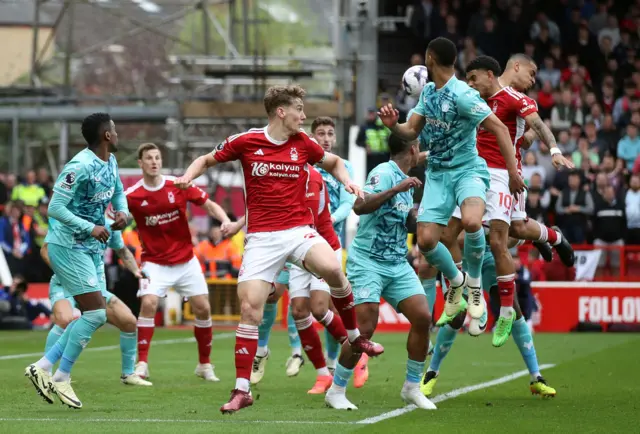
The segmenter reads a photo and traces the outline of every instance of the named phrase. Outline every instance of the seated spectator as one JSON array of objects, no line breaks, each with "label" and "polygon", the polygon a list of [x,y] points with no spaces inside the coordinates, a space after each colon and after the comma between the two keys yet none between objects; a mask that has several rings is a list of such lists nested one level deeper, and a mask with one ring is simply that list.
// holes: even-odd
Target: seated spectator
[{"label": "seated spectator", "polygon": [[524,155],[522,169],[522,175],[526,184],[529,185],[532,174],[538,174],[542,179],[543,185],[546,178],[546,172],[544,167],[538,164],[536,154],[530,151]]},{"label": "seated spectator", "polygon": [[544,83],[549,82],[552,89],[553,88],[558,87],[560,83],[561,73],[559,69],[555,67],[555,62],[553,57],[550,54],[546,56],[545,55],[543,67],[539,70],[537,78],[540,82]]},{"label": "seated spectator", "polygon": [[597,130],[595,122],[591,121],[587,121],[584,126],[585,137],[588,142],[588,148],[595,150],[598,154],[600,160],[602,159],[607,151],[609,151],[608,145],[605,141],[598,137]]},{"label": "seated spectator", "polygon": [[536,154],[537,165],[544,167],[545,178],[545,185],[550,185],[554,182],[554,178],[556,174],[556,170],[554,166],[552,161],[552,157],[549,149],[546,144],[540,142]]},{"label": "seated spectator", "polygon": [[599,154],[598,153],[598,149],[589,149],[589,141],[584,137],[578,138],[578,149],[572,153],[572,160],[575,167],[582,167],[583,160],[587,160],[590,168],[597,169],[600,162]]},{"label": "seated spectator", "polygon": [[618,159],[622,160],[625,169],[631,172],[638,154],[640,154],[640,137],[638,137],[638,127],[633,124],[628,124],[626,130],[626,136],[621,139],[618,143],[617,150],[617,155]]},{"label": "seated spectator", "polygon": [[581,173],[577,170],[573,170],[568,177],[568,186],[561,191],[556,203],[556,212],[558,216],[558,223],[564,235],[569,242],[578,244],[585,243],[588,219],[593,213],[594,206],[591,194],[587,189],[581,187]]},{"label": "seated spectator", "polygon": [[551,81],[544,81],[541,89],[538,93],[536,101],[537,101],[540,115],[543,118],[550,118],[553,107],[555,103],[553,87]]},{"label": "seated spectator", "polygon": [[620,138],[620,134],[617,130],[615,125],[611,114],[605,114],[602,119],[602,123],[599,127],[596,122],[596,127],[598,131],[597,135],[599,139],[607,143],[607,149],[611,151],[613,156],[616,157],[617,148],[617,144]]},{"label": "seated spectator", "polygon": [[32,169],[26,172],[24,183],[17,186],[13,189],[11,199],[14,201],[19,200],[28,206],[36,207],[41,199],[46,196],[45,189],[36,183],[36,173]]},{"label": "seated spectator", "polygon": [[562,153],[571,156],[577,148],[577,142],[572,142],[570,134],[567,130],[559,131],[558,137],[557,144]]},{"label": "seated spectator", "polygon": [[601,107],[599,104],[595,104],[589,107],[589,114],[585,118],[585,122],[590,122],[594,123],[596,127],[601,126],[604,119],[604,115]]},{"label": "seated spectator", "polygon": [[32,328],[32,322],[42,314],[49,318],[52,312],[42,303],[34,303],[29,300],[26,294],[28,286],[26,281],[22,275],[14,275],[12,284],[9,288],[4,288],[4,291],[0,290],[0,298],[9,302],[10,306],[10,310],[0,316],[0,329],[28,329]]},{"label": "seated spectator", "polygon": [[[608,184],[604,189],[604,195],[594,195],[594,212],[593,227],[594,245],[608,247],[624,246],[624,241],[626,234],[626,226],[625,205],[623,201],[618,200],[614,187]],[[615,268],[619,267],[620,263],[620,249],[603,249],[600,258],[599,266],[609,266]]]},{"label": "seated spectator", "polygon": [[566,89],[561,92],[560,101],[553,108],[551,112],[551,123],[552,127],[555,131],[568,130],[574,122],[582,126],[584,119],[581,110],[578,110],[572,102],[572,92],[568,89]]},{"label": "seated spectator", "polygon": [[627,230],[627,236],[626,243],[630,245],[640,245],[640,174],[634,173],[630,179],[630,187],[625,196],[625,206]]}]

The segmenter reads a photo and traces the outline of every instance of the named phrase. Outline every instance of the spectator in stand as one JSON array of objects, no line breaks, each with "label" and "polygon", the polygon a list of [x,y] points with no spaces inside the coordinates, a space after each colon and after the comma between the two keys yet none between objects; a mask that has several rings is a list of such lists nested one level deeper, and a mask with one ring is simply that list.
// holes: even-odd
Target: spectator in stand
[{"label": "spectator in stand", "polygon": [[601,29],[598,33],[598,39],[601,44],[602,39],[608,37],[611,41],[612,47],[616,47],[621,41],[621,36],[617,17],[614,15],[609,15],[607,18],[607,23],[605,27]]},{"label": "spectator in stand", "polygon": [[37,183],[44,189],[46,197],[51,197],[53,184],[53,180],[49,173],[49,171],[45,168],[39,168],[37,174]]},{"label": "spectator in stand", "polygon": [[10,196],[10,194],[7,188],[6,181],[8,176],[4,173],[0,173],[0,213],[4,211],[4,206],[8,200]]},{"label": "spectator in stand", "polygon": [[388,161],[389,157],[388,143],[388,139],[390,132],[382,123],[377,115],[377,109],[373,107],[368,109],[366,121],[360,127],[356,141],[356,145],[366,149],[367,154],[366,167],[367,174],[379,164]]},{"label": "spectator in stand", "polygon": [[26,172],[24,183],[17,186],[13,189],[11,197],[13,201],[19,200],[28,206],[36,207],[41,199],[46,196],[45,190],[41,186],[36,183],[36,173],[32,169]]},{"label": "spectator in stand", "polygon": [[568,130],[574,122],[582,126],[583,123],[583,116],[581,110],[578,110],[576,106],[572,102],[572,92],[568,89],[564,89],[561,94],[560,102],[554,106],[551,112],[551,123],[552,127],[555,131]]},{"label": "spectator in stand", "polygon": [[458,30],[458,24],[457,17],[453,15],[449,14],[443,21],[445,22],[445,27],[442,32],[442,36],[454,42],[458,48],[463,45],[463,39]]},{"label": "spectator in stand", "polygon": [[630,123],[626,128],[626,136],[621,139],[618,143],[617,150],[617,155],[618,159],[622,160],[623,164],[627,171],[632,171],[636,159],[640,152],[640,137],[638,137],[638,127],[635,125]]},{"label": "spectator in stand", "polygon": [[591,121],[587,121],[584,126],[585,139],[587,140],[589,149],[595,150],[598,154],[600,160],[604,157],[605,153],[609,152],[610,150],[607,143],[603,140],[598,137],[596,126],[595,122]]},{"label": "spectator in stand", "polygon": [[43,245],[45,237],[48,231],[48,209],[49,199],[45,196],[40,202],[37,210],[34,214],[30,234],[31,244],[28,259],[30,265],[27,275],[29,282],[48,282],[52,275],[51,269],[43,260],[40,254],[40,251]]},{"label": "spectator in stand", "polygon": [[593,244],[596,246],[610,247],[602,251],[599,264],[601,266],[607,265],[615,268],[620,266],[620,250],[614,247],[624,246],[624,240],[626,236],[626,226],[625,205],[624,201],[618,199],[614,187],[608,184],[604,189],[604,195],[594,194]]},{"label": "spectator in stand", "polygon": [[545,210],[545,215],[543,216],[543,220],[548,223],[548,215],[547,211],[550,205],[551,197],[549,190],[546,189],[542,181],[542,177],[538,173],[534,173],[531,177],[528,187],[530,191],[535,190],[539,192],[540,198],[540,205],[543,210]]},{"label": "spectator in stand", "polygon": [[601,88],[602,95],[601,96],[602,110],[604,114],[608,113],[612,113],[615,102],[615,93],[614,82],[613,77],[609,77],[605,79]]},{"label": "spectator in stand", "polygon": [[617,130],[611,114],[605,114],[603,117],[602,123],[599,127],[596,122],[596,127],[598,131],[597,135],[599,139],[606,143],[607,143],[607,149],[615,156],[617,152],[617,144],[620,138],[620,134]]},{"label": "spectator in stand", "polygon": [[585,121],[594,123],[596,126],[601,125],[604,119],[604,115],[601,106],[598,104],[593,104],[589,109],[589,114],[585,117]]},{"label": "spectator in stand", "polygon": [[491,16],[491,0],[481,0],[478,8],[476,12],[470,16],[468,27],[466,32],[469,37],[476,39],[479,34],[481,34],[484,29],[485,23],[485,18]]},{"label": "spectator in stand", "polygon": [[567,66],[561,72],[561,83],[566,84],[570,82],[571,78],[575,73],[581,75],[586,83],[591,83],[591,77],[587,69],[578,62],[578,53],[572,53],[567,56]]},{"label": "spectator in stand", "polygon": [[608,1],[597,0],[597,10],[596,14],[592,15],[588,23],[588,28],[592,33],[597,35],[602,30],[607,26],[609,16],[608,7]]},{"label": "spectator in stand", "polygon": [[470,62],[480,55],[485,53],[478,49],[474,40],[470,37],[466,37],[464,40],[464,47],[458,55],[458,64],[460,68],[464,71],[469,62]]},{"label": "spectator in stand", "polygon": [[636,89],[636,85],[631,79],[627,79],[624,84],[624,94],[619,98],[615,101],[612,112],[613,120],[616,125],[620,128],[624,127],[628,121],[625,124],[625,115],[630,113],[631,109],[631,102],[635,97]]},{"label": "spectator in stand", "polygon": [[554,92],[552,84],[550,81],[544,81],[541,89],[537,95],[537,101],[539,109],[540,117],[545,119],[550,118],[553,107],[555,105]]},{"label": "spectator in stand", "polygon": [[554,181],[556,173],[556,169],[553,165],[552,158],[550,151],[546,144],[540,142],[538,146],[538,150],[536,153],[536,157],[537,165],[544,167],[545,178],[545,185],[551,185]]},{"label": "spectator in stand", "polygon": [[542,179],[543,184],[546,177],[546,171],[544,166],[539,165],[537,161],[536,154],[531,151],[527,151],[523,158],[522,175],[524,180],[526,184],[530,186],[530,181],[533,174],[538,174]]},{"label": "spectator in stand", "polygon": [[546,216],[547,215],[546,208],[541,204],[542,193],[541,189],[537,187],[529,187],[527,196],[527,200],[525,208],[528,218],[540,222],[538,223],[547,224],[547,220]]},{"label": "spectator in stand", "polygon": [[436,12],[436,6],[432,0],[422,0],[414,7],[414,11],[411,17],[410,27],[418,43],[415,51],[424,52],[426,47],[427,41],[431,40],[433,36],[432,32],[433,28],[432,22]]},{"label": "spectator in stand", "polygon": [[589,168],[594,170],[598,167],[600,163],[599,150],[596,148],[590,148],[588,139],[585,137],[580,137],[578,140],[577,150],[572,153],[572,160],[576,168],[577,167],[582,167],[583,160],[587,160],[589,164]]},{"label": "spectator in stand", "polygon": [[549,54],[544,57],[544,65],[539,71],[537,75],[537,80],[543,83],[549,82],[552,89],[558,87],[560,83],[561,73],[559,69],[555,67],[555,62],[553,57]]},{"label": "spectator in stand", "polygon": [[621,65],[629,64],[628,60],[630,59],[628,56],[630,50],[635,50],[635,45],[632,41],[631,34],[629,31],[623,30],[620,33],[620,41],[615,48],[614,51],[616,58]]},{"label": "spectator in stand", "polygon": [[511,53],[516,53],[522,50],[524,43],[528,36],[527,27],[523,19],[522,12],[522,7],[517,3],[509,6],[508,15],[506,20],[499,23],[501,28],[503,28],[503,34],[508,35],[506,43],[508,52]]},{"label": "spectator in stand", "polygon": [[640,245],[640,174],[633,174],[630,179],[630,187],[625,196],[625,207],[627,222],[627,234],[626,243],[630,245]]},{"label": "spectator in stand", "polygon": [[28,250],[30,243],[29,232],[26,230],[22,221],[23,205],[21,201],[14,201],[7,206],[6,216],[0,217],[0,244],[4,252],[5,258],[12,274],[19,274],[24,275],[26,270],[25,256]]},{"label": "spectator in stand", "polygon": [[528,251],[528,268],[531,274],[531,279],[533,282],[544,281],[547,279],[544,273],[544,267],[545,261],[541,258],[538,250],[534,248],[530,248]]},{"label": "spectator in stand", "polygon": [[535,40],[542,32],[545,27],[549,33],[549,37],[554,43],[559,44],[561,41],[561,37],[560,30],[558,26],[554,21],[550,20],[545,12],[540,11],[537,15],[536,20],[531,26],[529,35],[532,40]]},{"label": "spectator in stand", "polygon": [[217,278],[230,278],[238,273],[241,263],[241,254],[236,249],[230,239],[223,238],[221,228],[221,222],[215,222],[210,229],[208,239],[201,242],[196,247],[195,252],[201,263],[203,270],[208,277]]},{"label": "spectator in stand", "polygon": [[568,130],[563,130],[558,133],[558,137],[557,144],[559,149],[565,154],[571,155],[577,148],[577,142],[571,140],[570,134]]},{"label": "spectator in stand", "polygon": [[504,38],[498,33],[495,18],[487,16],[484,21],[484,29],[475,39],[478,47],[484,54],[495,58],[500,64],[504,64],[507,59],[506,47]]},{"label": "spectator in stand", "polygon": [[581,243],[585,242],[587,229],[587,223],[589,218],[593,213],[594,206],[591,194],[587,189],[581,187],[581,173],[577,170],[573,170],[568,177],[568,186],[561,191],[556,203],[556,213],[558,216],[558,224],[567,240],[572,243]]}]

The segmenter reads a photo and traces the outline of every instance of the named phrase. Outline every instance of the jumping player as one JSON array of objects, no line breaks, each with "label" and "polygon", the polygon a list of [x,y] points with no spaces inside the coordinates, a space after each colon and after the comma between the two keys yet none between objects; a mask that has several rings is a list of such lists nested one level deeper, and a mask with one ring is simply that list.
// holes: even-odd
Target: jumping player
[{"label": "jumping player", "polygon": [[143,249],[142,254],[143,270],[150,280],[142,281],[138,295],[141,299],[141,307],[138,322],[138,362],[136,366],[136,374],[143,378],[149,378],[148,355],[155,326],[154,322],[159,298],[165,297],[169,289],[173,288],[184,297],[188,297],[195,316],[194,333],[197,343],[199,361],[195,370],[196,375],[208,381],[219,381],[210,360],[212,341],[212,325],[208,287],[198,259],[194,256],[187,216],[187,203],[190,202],[202,207],[211,216],[222,222],[223,228],[231,222],[221,207],[209,199],[208,194],[197,187],[191,186],[185,191],[175,187],[174,177],[161,175],[162,157],[157,145],[147,142],[138,147],[138,163],[143,172],[143,178],[126,191],[129,207],[138,228]]},{"label": "jumping player", "polygon": [[277,275],[288,260],[324,279],[331,289],[332,300],[345,326],[350,344],[355,351],[368,353],[371,357],[383,354],[383,347],[361,336],[357,326],[351,288],[331,247],[312,227],[313,215],[306,205],[306,188],[309,178],[307,164],[318,164],[337,178],[351,194],[362,195],[360,188],[351,182],[348,172],[342,160],[324,150],[300,129],[306,118],[303,107],[304,90],[298,86],[273,86],[266,91],[264,103],[269,120],[267,127],[229,137],[212,152],[195,160],[182,178],[175,181],[178,186],[186,188],[207,169],[219,163],[235,160],[241,160],[246,187],[247,229],[246,245],[238,281],[238,293],[241,309],[241,318],[236,335],[235,359],[237,380],[229,402],[221,407],[222,413],[232,413],[253,404],[249,383],[252,365],[258,342],[258,326],[262,319],[263,309]]}]

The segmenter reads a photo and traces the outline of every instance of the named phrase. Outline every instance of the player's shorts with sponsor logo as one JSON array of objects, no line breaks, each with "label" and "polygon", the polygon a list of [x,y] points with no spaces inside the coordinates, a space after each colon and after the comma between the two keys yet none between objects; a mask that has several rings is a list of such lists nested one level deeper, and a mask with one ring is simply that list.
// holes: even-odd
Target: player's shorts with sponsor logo
[{"label": "player's shorts with sponsor logo", "polygon": [[106,280],[102,253],[96,253],[85,250],[70,248],[48,242],[48,251],[51,267],[55,274],[57,279],[56,283],[64,289],[64,297],[72,297],[88,293],[99,291],[106,292]]},{"label": "player's shorts with sponsor logo", "polygon": [[436,169],[428,167],[426,172],[423,195],[418,214],[417,222],[435,223],[446,226],[455,209],[466,199],[472,197],[478,197],[485,201],[490,178],[485,161],[478,156],[467,164],[451,169],[440,168]]},{"label": "player's shorts with sponsor logo", "polygon": [[[72,308],[77,307],[75,300],[72,296],[65,292],[65,290],[62,284],[55,273],[50,280],[49,289],[49,296],[50,304],[52,308],[58,301],[63,300],[67,300],[70,304]],[[101,286],[101,291],[106,301],[107,305],[115,295],[106,289],[106,282],[107,281],[103,280]]]},{"label": "player's shorts with sponsor logo", "polygon": [[[526,191],[515,196],[510,193],[508,171],[505,169],[489,168],[490,182],[489,190],[486,195],[486,207],[482,222],[489,222],[493,220],[500,220],[509,224],[513,221],[521,220],[525,220],[527,216],[525,209],[526,203]],[[461,212],[458,206],[452,216],[459,219],[461,218]]]},{"label": "player's shorts with sponsor logo", "polygon": [[195,256],[187,262],[173,265],[163,265],[150,262],[146,262],[142,265],[142,269],[150,279],[141,279],[137,296],[140,297],[151,294],[160,297],[166,297],[168,291],[171,287],[183,297],[189,297],[209,294],[208,286],[199,261]]},{"label": "player's shorts with sponsor logo", "polygon": [[[327,283],[322,279],[316,276],[310,272],[292,263],[289,273],[289,298],[291,299],[301,297],[309,298],[312,291],[321,291],[330,293],[330,289]],[[335,250],[336,259],[341,262],[342,256],[342,249]]]},{"label": "player's shorts with sponsor logo", "polygon": [[257,232],[247,234],[245,238],[245,248],[242,263],[239,274],[238,282],[253,280],[261,280],[273,283],[288,261],[299,267],[304,268],[303,262],[307,253],[315,244],[327,242],[316,230],[309,226],[301,226],[293,228],[270,232]]},{"label": "player's shorts with sponsor logo", "polygon": [[397,263],[389,262],[384,263],[375,261],[351,249],[347,261],[347,278],[351,284],[355,305],[366,303],[379,303],[382,298],[399,312],[398,306],[402,301],[415,295],[425,295],[422,285],[415,271],[406,260]]}]

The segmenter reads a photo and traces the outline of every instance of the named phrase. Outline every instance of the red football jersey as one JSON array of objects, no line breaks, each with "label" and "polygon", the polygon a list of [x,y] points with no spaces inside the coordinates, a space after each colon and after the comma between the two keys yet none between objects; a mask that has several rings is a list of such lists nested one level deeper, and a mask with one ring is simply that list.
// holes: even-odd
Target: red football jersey
[{"label": "red football jersey", "polygon": [[[520,140],[525,131],[526,122],[524,118],[529,115],[538,111],[536,102],[525,95],[516,91],[510,87],[504,87],[486,101],[500,121],[507,126],[514,146],[519,169],[521,166]],[[502,169],[506,169],[506,164],[494,135],[480,126],[477,135],[477,147],[480,157],[486,160],[488,167]]]},{"label": "red football jersey", "polygon": [[175,176],[164,176],[161,184],[156,187],[150,187],[145,185],[142,179],[128,189],[126,193],[129,209],[135,220],[139,233],[142,249],[142,261],[163,265],[175,265],[188,262],[194,257],[192,240],[187,215],[187,201],[202,206],[210,196],[195,185],[185,190],[178,189],[174,184]]},{"label": "red football jersey", "polygon": [[325,151],[305,133],[301,132],[284,141],[277,141],[269,136],[266,127],[251,130],[228,138],[217,146],[213,153],[215,159],[220,162],[239,160],[243,169],[247,228],[248,233],[276,231],[314,224],[313,214],[306,204],[307,185],[309,177],[308,164],[316,164],[324,159]]},{"label": "red football jersey", "polygon": [[309,165],[308,167],[309,173],[309,180],[307,194],[307,205],[312,211],[317,232],[329,243],[333,250],[341,248],[340,242],[335,232],[331,218],[331,214],[329,208],[329,197],[328,192],[321,174],[316,169]]}]

